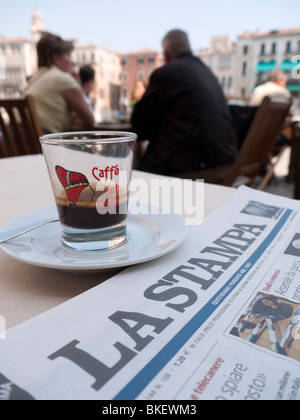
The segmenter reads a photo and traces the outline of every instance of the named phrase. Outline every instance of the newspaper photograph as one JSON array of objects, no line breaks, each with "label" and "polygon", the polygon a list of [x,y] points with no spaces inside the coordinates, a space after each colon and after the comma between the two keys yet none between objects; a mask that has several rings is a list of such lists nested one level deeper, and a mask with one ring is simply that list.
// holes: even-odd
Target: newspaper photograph
[{"label": "newspaper photograph", "polygon": [[5,340],[0,340],[0,399],[69,400],[104,400],[115,401],[128,400],[160,401],[183,400],[189,401],[212,400],[300,400],[300,202],[241,187],[222,207],[205,219],[203,224],[191,227],[184,243],[174,252],[158,260],[126,269],[106,282],[51,310],[7,331]]}]

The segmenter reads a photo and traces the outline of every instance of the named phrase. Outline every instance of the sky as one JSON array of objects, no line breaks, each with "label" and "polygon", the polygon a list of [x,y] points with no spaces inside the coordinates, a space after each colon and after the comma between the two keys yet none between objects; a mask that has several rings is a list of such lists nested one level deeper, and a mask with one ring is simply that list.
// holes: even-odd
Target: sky
[{"label": "sky", "polygon": [[9,37],[22,37],[30,39],[30,30],[32,15],[37,6],[43,14],[46,30],[57,34],[66,39],[76,39],[79,44],[92,43],[97,46],[106,48],[119,53],[124,53],[145,48],[161,51],[161,40],[168,31],[175,28],[184,30],[188,33],[192,47],[194,51],[208,47],[211,37],[216,36],[231,35],[233,40],[240,34],[246,31],[259,32],[277,29],[300,28],[300,0],[294,0],[149,0],[0,0],[0,36]]}]

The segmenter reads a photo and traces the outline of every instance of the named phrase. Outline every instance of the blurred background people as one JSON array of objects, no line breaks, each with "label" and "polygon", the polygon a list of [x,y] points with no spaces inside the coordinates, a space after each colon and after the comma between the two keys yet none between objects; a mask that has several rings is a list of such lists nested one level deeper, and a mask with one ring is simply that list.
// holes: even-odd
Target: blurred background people
[{"label": "blurred background people", "polygon": [[268,81],[256,87],[253,92],[250,102],[250,106],[260,106],[263,100],[266,96],[291,99],[291,94],[286,87],[288,78],[287,74],[279,70],[275,70],[269,73]]},{"label": "blurred background people", "polygon": [[95,84],[95,71],[92,66],[88,65],[86,65],[81,67],[79,71],[79,75],[82,87],[83,90],[85,95],[85,99],[90,108],[92,112],[94,111],[94,107],[90,95],[94,88]]},{"label": "blurred background people", "polygon": [[[254,90],[250,100],[250,106],[260,106],[266,96],[282,99],[283,98],[290,100],[292,99],[292,95],[286,87],[288,78],[287,74],[279,70],[275,70],[270,73],[268,77],[268,81],[256,87]],[[292,117],[294,112],[293,107],[291,107],[283,128],[283,131],[280,135],[276,143],[277,147],[287,146],[291,145],[292,134],[290,126]]]},{"label": "blurred background people", "polygon": [[148,87],[140,101],[136,103],[131,119],[132,125],[141,140],[149,140],[149,146],[146,153],[138,167],[140,170],[170,176],[232,163],[237,153],[237,140],[226,99],[216,78],[204,63],[193,55],[187,34],[180,30],[173,30],[166,35],[162,42],[164,56],[166,64],[152,73]]},{"label": "blurred background people", "polygon": [[44,33],[37,45],[38,65],[38,72],[31,77],[24,93],[33,97],[41,126],[45,133],[50,133],[67,131],[72,130],[72,111],[74,111],[86,129],[94,127],[94,117],[84,98],[83,90],[74,76],[74,64],[71,58],[71,53],[73,49],[73,42],[66,41],[55,35],[47,33]]},{"label": "blurred background people", "polygon": [[137,80],[135,83],[134,90],[132,96],[131,102],[130,103],[130,107],[133,109],[137,102],[139,102],[144,94],[146,90],[146,85],[144,81],[142,80]]}]

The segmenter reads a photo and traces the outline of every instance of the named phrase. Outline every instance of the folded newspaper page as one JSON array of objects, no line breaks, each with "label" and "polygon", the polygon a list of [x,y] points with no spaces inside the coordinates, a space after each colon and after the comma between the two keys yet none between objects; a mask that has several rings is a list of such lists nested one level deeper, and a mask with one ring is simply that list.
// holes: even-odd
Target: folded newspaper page
[{"label": "folded newspaper page", "polygon": [[300,400],[300,202],[271,195],[242,187],[218,210],[206,219],[202,225],[191,228],[188,237],[181,247],[171,254],[153,262],[129,268],[106,282],[52,310],[7,331],[5,340],[0,340],[0,399],[136,400]]}]

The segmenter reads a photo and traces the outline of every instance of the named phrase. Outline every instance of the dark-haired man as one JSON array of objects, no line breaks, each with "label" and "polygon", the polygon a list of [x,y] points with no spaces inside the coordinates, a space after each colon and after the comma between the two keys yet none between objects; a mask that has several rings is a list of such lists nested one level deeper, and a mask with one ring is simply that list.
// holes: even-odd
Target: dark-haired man
[{"label": "dark-haired man", "polygon": [[149,141],[149,146],[146,153],[139,166],[139,170],[170,176],[232,163],[237,153],[237,140],[226,99],[216,78],[207,66],[198,58],[193,55],[187,34],[180,30],[175,30],[168,33],[164,38],[162,43],[166,65],[153,72],[148,88],[140,101],[136,104],[132,116],[132,124],[140,139]]}]

